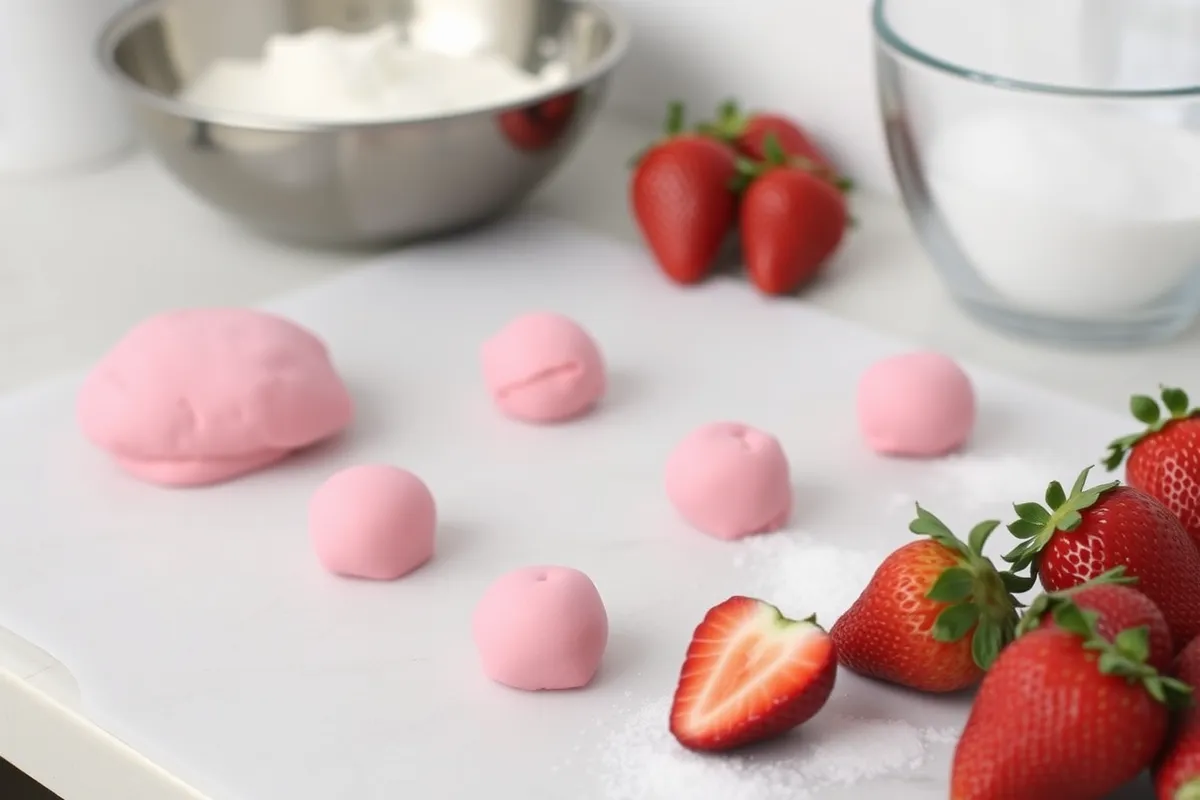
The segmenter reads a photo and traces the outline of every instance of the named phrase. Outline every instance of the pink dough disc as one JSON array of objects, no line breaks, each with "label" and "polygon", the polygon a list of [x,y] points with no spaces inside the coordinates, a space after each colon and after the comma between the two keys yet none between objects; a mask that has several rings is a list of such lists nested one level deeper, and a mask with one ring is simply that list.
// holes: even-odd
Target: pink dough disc
[{"label": "pink dough disc", "polygon": [[484,382],[495,404],[506,416],[527,422],[544,423],[564,421],[584,414],[600,400],[606,389],[606,370],[602,354],[591,336],[574,321],[558,314],[536,313],[518,317],[485,342],[480,350]]},{"label": "pink dough disc", "polygon": [[406,470],[384,465],[364,465],[344,469],[326,480],[313,495],[309,508],[309,532],[318,560],[328,571],[342,576],[375,580],[395,580],[413,571],[431,559],[434,553],[436,518],[435,501],[427,486],[416,476]]},{"label": "pink dough disc", "polygon": [[698,530],[721,539],[735,539],[754,534],[771,532],[786,526],[792,511],[792,489],[787,458],[777,439],[769,434],[739,423],[719,422],[702,426],[687,436],[668,457],[665,473],[666,491],[669,499],[682,517]]},{"label": "pink dough disc", "polygon": [[77,401],[77,417],[84,436],[109,454],[132,475],[146,481],[170,485],[198,485],[218,482],[260,469],[297,450],[337,434],[350,424],[353,414],[352,399],[334,368],[324,344],[308,331],[283,318],[250,309],[216,308],[175,311],[154,316],[129,331],[86,376]]},{"label": "pink dough disc", "polygon": [[608,639],[608,619],[602,599],[593,582],[583,572],[565,567],[539,566],[520,569],[503,575],[488,588],[479,602],[473,616],[473,636],[485,674],[492,680],[513,688],[530,691],[575,689],[589,684],[598,670]]},{"label": "pink dough disc", "polygon": [[951,453],[961,448],[969,438],[976,420],[976,399],[970,379],[957,363],[942,354],[930,352],[918,352],[886,358],[872,365],[860,379],[857,403],[860,431],[867,445],[878,454],[908,457],[936,457]]}]

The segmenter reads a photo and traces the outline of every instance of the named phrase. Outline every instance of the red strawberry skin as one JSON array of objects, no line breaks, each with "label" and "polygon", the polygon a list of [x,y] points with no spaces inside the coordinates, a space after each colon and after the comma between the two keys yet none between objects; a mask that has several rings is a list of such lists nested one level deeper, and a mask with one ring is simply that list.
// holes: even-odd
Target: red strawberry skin
[{"label": "red strawberry skin", "polygon": [[1112,584],[1092,586],[1070,594],[1072,601],[1079,607],[1097,613],[1096,629],[1098,633],[1110,642],[1123,630],[1144,626],[1149,629],[1150,652],[1146,662],[1161,672],[1168,672],[1174,660],[1175,649],[1169,628],[1160,610],[1151,600],[1138,590],[1129,586]]},{"label": "red strawberry skin", "polygon": [[630,202],[641,233],[665,274],[679,284],[694,284],[706,278],[736,218],[737,198],[734,190],[737,173],[736,156],[731,148],[708,137],[688,134],[672,138],[653,147],[640,161],[634,171],[630,192]]},{"label": "red strawberry skin", "polygon": [[[1154,770],[1154,784],[1158,800],[1193,800],[1200,797],[1200,709],[1194,706],[1184,710],[1179,716],[1169,744],[1162,754]],[[1195,688],[1200,686],[1200,639],[1195,639],[1182,650],[1178,656],[1174,668],[1174,676]],[[1182,793],[1186,787],[1192,794]]]},{"label": "red strawberry skin", "polygon": [[765,113],[755,113],[748,118],[736,142],[737,150],[747,157],[759,161],[766,159],[766,139],[773,134],[784,153],[790,156],[808,159],[816,166],[827,168],[831,166],[827,158],[810,137],[798,124],[781,115]]},{"label": "red strawberry skin", "polygon": [[1057,530],[1039,555],[1038,570],[1042,586],[1053,592],[1073,588],[1123,564],[1128,575],[1137,578],[1137,590],[1147,596],[1163,612],[1176,647],[1189,642],[1200,633],[1200,554],[1179,521],[1163,504],[1144,492],[1128,486],[1117,486],[1104,492],[1096,503],[1081,511],[1082,522],[1072,531]]},{"label": "red strawberry skin", "polygon": [[726,751],[782,735],[810,719],[826,704],[836,682],[837,657],[830,637],[811,620],[801,622],[785,619],[775,607],[755,599],[737,596],[711,609],[696,629],[685,660],[671,710],[670,731],[683,746],[696,751]]},{"label": "red strawberry skin", "polygon": [[770,170],[754,181],[744,195],[740,215],[744,260],[752,281],[764,294],[777,295],[794,292],[817,274],[842,241],[848,220],[845,198],[831,183],[802,169],[784,167]]},{"label": "red strawberry skin", "polygon": [[984,679],[955,752],[950,791],[950,800],[1101,800],[1134,778],[1148,765],[1166,736],[1170,713],[1137,682],[1099,672],[1096,653],[1085,649],[1077,636],[1052,626],[1025,634],[1003,651]]},{"label": "red strawberry skin", "polygon": [[835,623],[830,631],[842,666],[864,676],[932,693],[955,692],[976,684],[984,673],[972,658],[971,637],[967,636],[956,642],[939,642],[932,637],[934,623],[946,605],[924,597],[943,571],[959,564],[958,556],[934,540],[918,540],[901,547],[884,560],[859,598]]},{"label": "red strawberry skin", "polygon": [[1200,547],[1200,418],[1191,417],[1168,422],[1158,431],[1147,435],[1131,447],[1126,465],[1126,483],[1149,494],[1159,500],[1179,518],[1195,544]]}]

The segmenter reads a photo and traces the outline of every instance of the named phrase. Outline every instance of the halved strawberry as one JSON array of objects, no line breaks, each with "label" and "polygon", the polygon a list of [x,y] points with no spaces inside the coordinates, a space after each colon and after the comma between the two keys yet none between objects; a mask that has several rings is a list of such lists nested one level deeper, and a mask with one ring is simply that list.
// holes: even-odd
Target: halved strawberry
[{"label": "halved strawberry", "polygon": [[711,609],[696,630],[688,650],[671,711],[670,731],[683,746],[696,751],[724,751],[784,734],[813,717],[825,704],[835,684],[837,663],[833,642],[813,617],[798,621],[786,618],[775,606],[752,598],[736,596]]}]

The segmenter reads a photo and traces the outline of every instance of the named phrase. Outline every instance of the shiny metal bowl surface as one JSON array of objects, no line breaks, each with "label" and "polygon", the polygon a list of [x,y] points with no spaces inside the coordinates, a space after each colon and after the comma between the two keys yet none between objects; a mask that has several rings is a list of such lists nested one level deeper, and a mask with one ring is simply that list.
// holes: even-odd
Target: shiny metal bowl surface
[{"label": "shiny metal bowl surface", "polygon": [[[594,1],[543,0],[141,0],[121,11],[104,29],[99,42],[101,62],[128,99],[144,143],[182,183],[209,204],[269,236],[319,246],[375,246],[431,236],[477,225],[516,206],[561,163],[596,113],[611,74],[628,49],[629,28],[615,11]],[[568,82],[528,100],[459,113],[363,123],[304,122],[202,107],[180,99],[180,92],[218,57],[256,58],[271,35],[325,27],[361,32],[385,23],[469,25],[480,45],[533,73],[553,61],[567,67]]]}]

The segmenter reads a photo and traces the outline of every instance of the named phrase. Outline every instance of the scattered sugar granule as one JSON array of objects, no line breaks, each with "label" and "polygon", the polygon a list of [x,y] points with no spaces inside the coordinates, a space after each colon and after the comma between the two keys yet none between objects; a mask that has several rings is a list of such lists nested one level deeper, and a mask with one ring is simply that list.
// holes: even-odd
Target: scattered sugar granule
[{"label": "scattered sugar granule", "polygon": [[667,725],[670,702],[663,698],[631,714],[622,727],[605,740],[600,756],[601,780],[606,800],[819,800],[821,789],[837,785],[850,786],[886,776],[910,772],[924,764],[930,747],[947,744],[946,730],[922,729],[901,720],[865,719],[831,713],[820,714],[801,728],[799,732],[748,754],[701,755],[683,749],[670,734]]},{"label": "scattered sugar granule", "polygon": [[749,590],[778,606],[783,613],[794,618],[816,614],[818,623],[827,628],[853,604],[887,554],[870,550],[857,551],[826,544],[810,534],[777,534],[746,538],[738,543],[734,564],[748,573]]},{"label": "scattered sugar granule", "polygon": [[[1049,482],[1058,480],[1068,487],[1078,474],[1079,466],[1068,465],[1046,455],[1004,456],[987,456],[968,454],[958,454],[934,461],[929,466],[934,476],[938,505],[976,514],[996,514],[1011,515],[1013,502],[1041,501]],[[931,505],[932,499],[920,498],[923,505]]]}]

